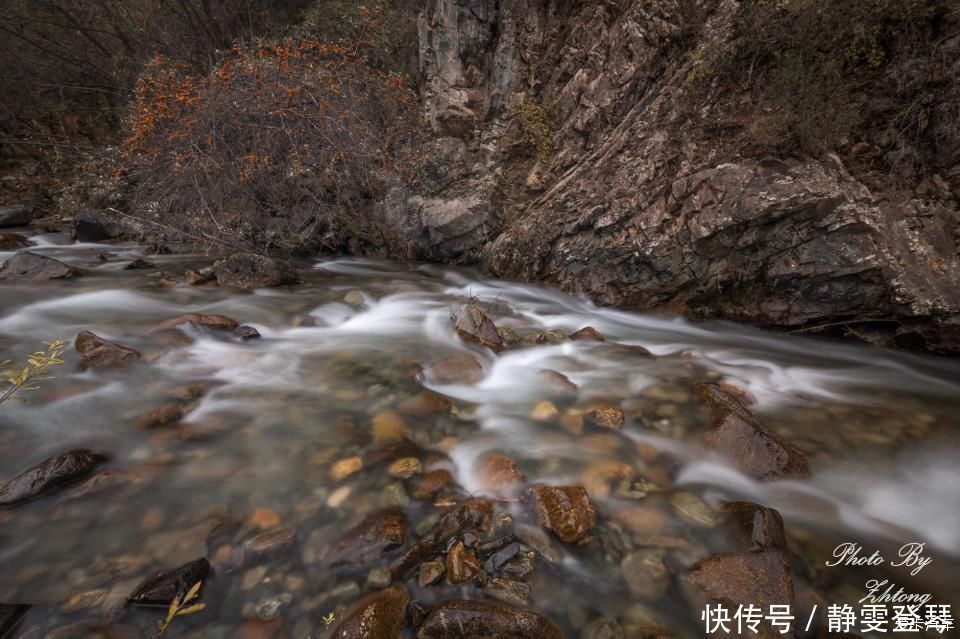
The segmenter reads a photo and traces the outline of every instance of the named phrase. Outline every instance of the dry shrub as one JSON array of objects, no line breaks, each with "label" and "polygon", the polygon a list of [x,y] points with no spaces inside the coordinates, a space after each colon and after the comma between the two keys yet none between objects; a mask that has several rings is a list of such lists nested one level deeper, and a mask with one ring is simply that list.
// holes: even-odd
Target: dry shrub
[{"label": "dry shrub", "polygon": [[362,42],[332,45],[303,39],[236,49],[209,75],[191,75],[179,64],[160,57],[153,61],[137,83],[134,108],[129,124],[132,135],[126,142],[118,174],[123,174],[128,210],[156,231],[155,239],[262,250],[338,250],[405,254],[404,243],[380,221],[375,205],[393,180],[408,178],[395,167],[411,165],[402,161],[414,130],[414,98],[400,76],[372,68],[365,60]]}]

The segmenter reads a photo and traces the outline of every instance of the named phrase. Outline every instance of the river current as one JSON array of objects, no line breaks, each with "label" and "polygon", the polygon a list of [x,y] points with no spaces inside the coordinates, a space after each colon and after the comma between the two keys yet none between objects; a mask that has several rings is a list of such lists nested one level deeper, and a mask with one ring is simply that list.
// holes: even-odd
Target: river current
[{"label": "river current", "polygon": [[[292,526],[297,538],[289,552],[229,573],[215,571],[203,611],[174,620],[165,637],[319,637],[325,617],[371,590],[367,576],[326,571],[318,557],[345,530],[379,507],[398,506],[408,513],[412,537],[425,531],[443,505],[425,505],[411,494],[413,483],[374,464],[337,479],[331,469],[340,460],[368,456],[392,436],[415,443],[428,467],[446,468],[467,494],[490,494],[478,460],[494,451],[515,460],[528,484],[585,484],[599,515],[593,542],[583,547],[553,542],[563,559],[536,564],[527,606],[548,616],[570,637],[584,636],[596,618],[614,619],[631,636],[655,625],[683,637],[704,636],[699,612],[689,606],[682,575],[694,562],[724,549],[725,541],[710,512],[728,499],[758,502],[782,513],[794,559],[797,616],[804,618],[813,605],[857,603],[869,579],[888,579],[912,592],[931,593],[937,602],[954,603],[960,580],[960,360],[874,349],[859,344],[768,332],[728,322],[692,323],[681,319],[608,308],[537,286],[494,280],[472,271],[425,264],[326,258],[299,262],[303,285],[243,292],[170,282],[156,272],[175,274],[211,264],[205,256],[147,256],[154,270],[123,270],[142,250],[136,246],[72,244],[60,233],[32,236],[32,250],[84,269],[80,278],[37,285],[0,285],[0,359],[20,360],[55,337],[67,341],[66,363],[21,402],[0,405],[0,483],[55,453],[79,447],[110,452],[111,460],[98,477],[0,513],[0,601],[35,604],[19,627],[24,636],[42,637],[57,627],[87,628],[54,636],[122,636],[92,633],[145,576],[209,554],[209,532],[225,521],[236,523],[235,543],[253,531]],[[691,396],[694,383],[725,380],[750,394],[756,416],[810,459],[810,479],[758,482],[742,474],[703,445],[705,414]],[[605,343],[547,339],[493,353],[456,337],[450,314],[470,300],[520,336],[592,326],[606,338]],[[120,371],[80,370],[72,341],[82,329],[140,350],[144,362]],[[188,327],[156,333],[158,323],[184,313],[220,313],[259,330],[260,339],[237,342]],[[633,588],[625,571],[630,555],[656,546],[670,574],[661,588]],[[482,380],[439,384],[417,371],[455,353],[467,353],[483,366]],[[578,411],[599,400],[621,404],[627,421],[619,432],[591,432],[577,421]],[[850,541],[890,558],[884,566],[828,567],[835,546]],[[906,543],[923,543],[932,563],[916,576],[888,565]],[[443,583],[411,590],[426,605],[450,597],[484,598],[478,588]],[[186,412],[177,422],[145,429],[141,416],[180,397]],[[554,400],[538,374],[545,369],[562,373],[578,387],[566,403]],[[161,612],[131,609],[118,623],[141,628],[155,623]],[[654,512],[650,530],[631,529],[632,512]],[[504,497],[497,508],[521,520],[525,504]],[[643,346],[655,357],[640,357],[622,346]]]}]

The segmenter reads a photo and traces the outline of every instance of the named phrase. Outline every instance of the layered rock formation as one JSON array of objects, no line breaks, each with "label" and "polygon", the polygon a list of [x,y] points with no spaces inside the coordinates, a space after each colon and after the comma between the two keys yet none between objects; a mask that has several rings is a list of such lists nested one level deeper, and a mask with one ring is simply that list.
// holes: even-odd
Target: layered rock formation
[{"label": "layered rock formation", "polygon": [[[724,140],[723,132],[703,133],[718,106],[694,99],[692,78],[699,60],[729,39],[739,7],[733,0],[591,3],[568,0],[431,0],[419,20],[420,64],[424,117],[434,133],[427,179],[419,193],[396,189],[386,203],[387,216],[425,258],[477,263],[501,277],[542,282],[592,297],[600,303],[679,312],[691,317],[717,316],[800,330],[829,325],[854,327],[859,336],[878,330],[899,344],[944,352],[960,352],[960,212],[960,167],[946,168],[933,187],[905,192],[869,185],[848,167],[843,154],[827,152],[817,157],[768,157]],[[960,48],[958,37],[943,45]]]}]

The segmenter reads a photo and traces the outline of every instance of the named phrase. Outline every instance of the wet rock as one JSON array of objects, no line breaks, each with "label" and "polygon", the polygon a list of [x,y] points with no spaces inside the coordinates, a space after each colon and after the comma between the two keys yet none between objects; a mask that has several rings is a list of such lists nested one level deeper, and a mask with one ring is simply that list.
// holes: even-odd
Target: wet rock
[{"label": "wet rock", "polygon": [[382,589],[390,586],[392,579],[392,574],[388,568],[378,567],[370,570],[367,576],[367,585],[374,589]]},{"label": "wet rock", "polygon": [[[485,571],[489,573],[495,573],[501,570],[501,568],[520,554],[521,548],[518,542],[508,543],[491,554],[485,561],[483,566]],[[507,537],[505,541],[509,541],[510,537]]]},{"label": "wet rock", "polygon": [[630,554],[624,558],[621,564],[622,575],[633,595],[652,598],[658,597],[665,593],[670,584],[670,574],[664,562],[665,551],[657,549],[643,549]]},{"label": "wet rock", "polygon": [[344,533],[323,555],[322,562],[332,568],[343,566],[365,566],[377,560],[386,552],[403,544],[406,538],[407,528],[407,519],[399,508],[392,507],[370,513],[359,523]]},{"label": "wet rock", "polygon": [[623,428],[625,421],[624,413],[620,406],[612,403],[605,403],[584,414],[584,424],[597,429],[608,430],[618,430]]},{"label": "wet rock", "polygon": [[182,406],[175,404],[168,404],[151,410],[139,417],[135,423],[136,427],[142,429],[149,429],[156,428],[175,423],[181,420],[184,414]]},{"label": "wet rock", "polygon": [[497,491],[501,491],[516,487],[527,479],[515,461],[499,453],[489,453],[479,458],[475,464],[474,471],[479,477],[482,484],[487,488]]},{"label": "wet rock", "polygon": [[366,303],[366,299],[362,291],[356,290],[351,290],[344,297],[344,302],[356,308],[364,307]]},{"label": "wet rock", "polygon": [[441,603],[432,610],[415,634],[415,639],[562,639],[562,633],[556,625],[545,617],[532,611],[512,608],[504,605],[470,600],[449,600]]},{"label": "wet rock", "polygon": [[363,467],[363,460],[359,457],[351,457],[339,461],[333,464],[330,470],[330,477],[335,481],[340,481],[353,474],[360,471]]},{"label": "wet rock", "polygon": [[482,365],[473,357],[464,353],[458,353],[451,356],[441,359],[428,368],[425,373],[428,380],[439,384],[474,384],[483,379],[484,373]]},{"label": "wet rock", "polygon": [[669,524],[669,518],[666,513],[651,505],[642,505],[621,509],[614,513],[614,519],[626,529],[632,533],[642,535],[659,535],[664,533]]},{"label": "wet rock", "polygon": [[116,217],[105,212],[93,210],[85,210],[77,213],[73,218],[71,234],[78,242],[99,242],[107,240],[117,239],[123,236],[125,231],[123,226]]},{"label": "wet rock", "polygon": [[783,519],[778,511],[749,502],[729,502],[723,505],[723,512],[727,514],[731,527],[748,549],[786,549],[787,544]]},{"label": "wet rock", "polygon": [[0,228],[4,228],[29,225],[33,218],[33,206],[28,204],[18,204],[20,205],[4,206],[0,207]]},{"label": "wet rock", "polygon": [[459,540],[451,546],[446,555],[445,563],[447,579],[452,584],[459,584],[471,580],[480,570],[480,565],[473,551],[467,549],[463,542]]},{"label": "wet rock", "polygon": [[32,467],[8,482],[0,491],[0,507],[18,505],[64,485],[77,481],[91,474],[101,464],[109,460],[107,455],[83,449],[76,449],[55,455]]},{"label": "wet rock", "polygon": [[713,416],[713,422],[704,439],[712,448],[729,459],[738,469],[756,479],[767,480],[785,477],[804,477],[809,474],[806,458],[801,451],[785,442],[779,435],[768,430],[760,423],[740,400],[726,392],[716,383],[701,383],[695,389],[698,400],[709,408]]},{"label": "wet rock", "polygon": [[522,343],[527,345],[558,344],[565,342],[569,339],[569,333],[558,329],[553,329],[549,330],[536,332],[522,337]]},{"label": "wet rock", "polygon": [[[782,550],[769,549],[742,553],[715,555],[702,560],[695,564],[687,576],[688,581],[708,601],[721,603],[734,609],[741,605],[754,605],[768,611],[770,605],[794,605],[794,587],[790,572],[789,558]],[[769,632],[760,635],[776,636]]]},{"label": "wet rock", "polygon": [[397,459],[388,466],[388,474],[393,477],[407,479],[419,474],[422,472],[422,465],[418,459],[411,457]]},{"label": "wet rock", "polygon": [[266,558],[278,556],[288,552],[293,548],[296,538],[295,528],[289,527],[284,527],[262,533],[248,539],[242,544],[241,551],[244,564],[252,563]]},{"label": "wet rock", "polygon": [[209,329],[220,330],[233,330],[239,328],[239,323],[234,319],[224,315],[214,314],[190,313],[177,316],[164,321],[157,325],[152,331],[155,332],[172,329],[187,324],[191,324]]},{"label": "wet rock", "polygon": [[539,381],[545,388],[551,392],[559,394],[573,393],[577,391],[578,387],[565,375],[556,371],[548,369],[543,369],[537,372]]},{"label": "wet rock", "polygon": [[344,614],[343,621],[338,624],[329,636],[332,639],[400,639],[403,624],[404,612],[410,598],[406,589],[400,586],[395,586],[378,592],[372,593],[354,605]]},{"label": "wet rock", "polygon": [[606,340],[598,330],[591,326],[587,326],[576,331],[570,335],[570,339],[574,341],[589,341],[602,342]]},{"label": "wet rock", "polygon": [[213,269],[218,283],[222,286],[250,289],[295,284],[301,281],[294,266],[286,261],[248,253],[237,253],[215,263]]},{"label": "wet rock", "polygon": [[558,408],[553,403],[543,399],[534,406],[530,413],[530,418],[539,421],[548,421],[560,415]]},{"label": "wet rock", "polygon": [[69,279],[80,274],[79,270],[55,259],[47,257],[28,251],[20,251],[4,263],[0,269],[0,282],[13,283],[34,283],[57,279]]},{"label": "wet rock", "polygon": [[206,558],[200,558],[182,565],[172,570],[165,572],[160,572],[144,581],[128,598],[129,603],[137,605],[152,605],[167,606],[175,599],[181,597],[195,585],[206,580],[210,572],[210,566]]},{"label": "wet rock", "polygon": [[4,604],[0,603],[0,638],[5,638],[10,635],[32,606],[25,604]]},{"label": "wet rock", "polygon": [[[79,593],[73,596],[59,608],[64,613],[70,613],[99,606],[103,603],[109,593],[107,589],[97,589]],[[0,633],[0,637],[4,636]]]},{"label": "wet rock", "polygon": [[81,331],[75,341],[75,349],[82,354],[81,363],[82,368],[112,369],[124,367],[140,360],[141,354],[136,350],[104,339],[89,331]]},{"label": "wet rock", "polygon": [[132,261],[124,266],[124,270],[143,270],[155,268],[155,264],[142,258],[137,258]]},{"label": "wet rock", "polygon": [[418,584],[422,587],[435,583],[446,571],[445,561],[435,560],[433,561],[426,561],[420,564],[418,576]]},{"label": "wet rock", "polygon": [[14,250],[26,247],[29,245],[28,241],[23,236],[12,233],[0,233],[0,250],[5,251]]},{"label": "wet rock", "polygon": [[520,606],[525,606],[529,604],[531,593],[531,586],[525,582],[497,577],[489,579],[484,589],[485,594],[492,598],[511,605]]},{"label": "wet rock", "polygon": [[538,486],[531,489],[537,518],[545,529],[554,533],[558,538],[567,543],[577,542],[586,537],[596,524],[596,513],[588,494],[582,486]]},{"label": "wet rock", "polygon": [[293,595],[289,593],[284,594],[262,600],[257,603],[255,607],[255,614],[260,620],[269,622],[279,618],[282,609],[293,601]]},{"label": "wet rock", "polygon": [[503,351],[503,343],[495,325],[479,307],[471,302],[459,308],[453,318],[454,328],[458,336],[465,341],[478,343],[489,348],[495,352]]},{"label": "wet rock", "polygon": [[479,499],[471,499],[441,516],[432,529],[390,565],[394,578],[401,579],[418,564],[439,552],[447,543],[452,538],[465,530],[475,530],[483,532],[489,529],[493,512],[493,504],[489,500]]},{"label": "wet rock", "polygon": [[280,516],[274,511],[268,508],[256,508],[246,522],[251,526],[263,530],[268,530],[279,526],[280,522]]},{"label": "wet rock", "polygon": [[230,336],[234,341],[243,342],[261,338],[261,335],[257,329],[251,326],[245,325],[236,327]]}]

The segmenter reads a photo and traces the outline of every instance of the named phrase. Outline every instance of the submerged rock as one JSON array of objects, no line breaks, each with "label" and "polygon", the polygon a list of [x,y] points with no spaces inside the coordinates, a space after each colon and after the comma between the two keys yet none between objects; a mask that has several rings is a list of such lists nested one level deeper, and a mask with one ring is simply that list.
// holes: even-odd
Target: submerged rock
[{"label": "submerged rock", "polygon": [[788,477],[806,477],[809,473],[806,457],[800,450],[788,444],[778,435],[766,429],[740,400],[715,383],[703,383],[696,386],[697,398],[710,409],[714,419],[705,437],[707,443],[715,450],[729,459],[738,469],[756,479],[767,480]]},{"label": "submerged rock", "polygon": [[666,552],[656,549],[641,549],[626,556],[621,563],[622,574],[632,594],[642,597],[654,598],[663,595],[670,585],[670,573],[664,562]]},{"label": "submerged rock", "polygon": [[260,338],[262,336],[257,329],[251,326],[246,325],[242,325],[234,329],[230,337],[235,341],[240,342],[244,342]]},{"label": "submerged rock", "polygon": [[344,614],[343,619],[328,636],[332,639],[400,639],[405,609],[410,599],[409,594],[406,589],[400,586],[394,586],[384,590],[372,593],[355,604]]},{"label": "submerged rock", "polygon": [[0,638],[6,638],[11,633],[24,617],[31,606],[26,604],[0,604]]},{"label": "submerged rock", "polygon": [[484,372],[481,364],[473,357],[464,353],[459,353],[439,360],[425,371],[428,380],[440,384],[473,384],[483,379]]},{"label": "submerged rock", "polygon": [[220,285],[245,289],[271,287],[298,283],[300,279],[294,266],[287,261],[249,253],[237,253],[215,263],[213,268],[217,281]]},{"label": "submerged rock", "polygon": [[474,471],[480,481],[486,488],[498,491],[508,490],[517,486],[525,481],[525,476],[515,461],[499,453],[489,453],[479,458],[475,464]]},{"label": "submerged rock", "polygon": [[625,417],[622,409],[619,405],[612,403],[605,403],[584,414],[584,424],[600,430],[617,430],[622,429],[625,423]]},{"label": "submerged rock", "polygon": [[740,537],[741,542],[754,549],[767,549],[774,548],[786,550],[787,544],[783,520],[778,511],[749,502],[729,502],[723,505],[723,512],[727,514],[732,530]]},{"label": "submerged rock", "polygon": [[103,369],[118,368],[134,363],[141,358],[141,354],[134,349],[108,341],[89,331],[81,331],[75,341],[76,350],[82,354],[81,367],[86,368],[99,368]]},{"label": "submerged rock", "polygon": [[322,558],[323,563],[332,568],[344,566],[353,566],[364,567],[377,560],[386,552],[403,544],[406,538],[407,528],[407,519],[399,508],[394,507],[371,512],[359,523],[348,530],[332,545],[327,549]]},{"label": "submerged rock", "polygon": [[596,512],[586,490],[581,486],[538,486],[531,489],[534,500],[535,510],[540,524],[563,541],[569,543],[580,541],[596,526]]},{"label": "submerged rock", "polygon": [[460,338],[466,341],[480,344],[489,348],[495,352],[503,351],[503,342],[493,321],[473,303],[468,303],[459,308],[453,317],[455,331]]},{"label": "submerged rock", "polygon": [[445,564],[447,578],[450,584],[459,584],[471,580],[480,570],[480,564],[475,554],[472,550],[467,549],[462,540],[459,540],[451,546],[446,555]]},{"label": "submerged rock", "polygon": [[441,603],[432,610],[415,634],[416,639],[562,639],[562,633],[556,625],[544,616],[532,611],[512,608],[504,605],[470,600],[449,600]]},{"label": "submerged rock", "polygon": [[0,506],[13,506],[27,501],[63,485],[82,479],[90,474],[100,465],[109,460],[107,455],[83,449],[77,449],[55,455],[32,467],[8,482],[0,491]]},{"label": "submerged rock", "polygon": [[128,598],[129,603],[136,605],[148,605],[167,606],[175,599],[183,596],[197,583],[205,582],[210,573],[210,566],[206,558],[200,558],[182,565],[172,570],[165,572],[159,572],[144,581]]},{"label": "submerged rock", "polygon": [[33,283],[57,279],[69,279],[80,274],[79,270],[55,259],[44,256],[28,251],[20,251],[6,261],[0,269],[0,282],[17,283]]}]

